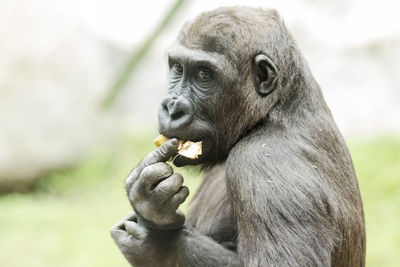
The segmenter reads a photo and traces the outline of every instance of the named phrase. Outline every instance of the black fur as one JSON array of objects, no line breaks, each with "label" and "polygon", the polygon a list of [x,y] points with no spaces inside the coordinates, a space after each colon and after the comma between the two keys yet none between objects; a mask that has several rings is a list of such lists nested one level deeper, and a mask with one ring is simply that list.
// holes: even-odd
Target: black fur
[{"label": "black fur", "polygon": [[[320,89],[278,13],[274,10],[235,7],[223,8],[202,14],[185,25],[176,42],[169,50],[171,74],[169,94],[160,110],[159,129],[162,134],[184,140],[203,141],[203,154],[198,160],[189,160],[179,156],[175,162],[177,166],[199,164],[205,171],[203,181],[192,202],[183,228],[178,219],[172,224],[155,223],[151,215],[144,216],[143,221],[153,221],[153,225],[146,223],[136,225],[149,233],[143,242],[156,251],[144,261],[139,262],[143,266],[364,266],[365,256],[365,238],[363,208],[356,178],[349,152],[325,102]],[[136,252],[137,246],[132,245],[132,253],[126,249],[122,251],[132,264],[147,251]],[[197,80],[198,70],[205,67],[212,72],[212,79]],[[133,186],[128,182],[127,188],[132,204],[138,213]],[[147,174],[158,171],[151,165]],[[122,246],[119,238],[114,237],[118,245]],[[207,71],[200,74],[207,78]]]}]

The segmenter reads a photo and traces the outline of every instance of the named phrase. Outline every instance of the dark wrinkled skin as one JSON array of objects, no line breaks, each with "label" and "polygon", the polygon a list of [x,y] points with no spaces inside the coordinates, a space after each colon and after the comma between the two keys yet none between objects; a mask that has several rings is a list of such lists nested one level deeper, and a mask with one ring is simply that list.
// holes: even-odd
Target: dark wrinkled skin
[{"label": "dark wrinkled skin", "polygon": [[[276,11],[241,7],[219,9],[204,13],[184,26],[176,42],[168,51],[170,71],[170,80],[168,94],[161,104],[159,112],[159,132],[172,139],[148,155],[133,171],[126,181],[126,189],[134,212],[113,227],[110,234],[131,266],[365,266],[365,237],[363,209],[353,165],[345,143],[322,96],[321,90]],[[203,180],[192,201],[186,217],[178,208],[188,195],[188,189],[182,185],[183,179],[164,162],[177,153],[177,139],[203,142],[203,155],[194,160],[178,156],[174,159],[175,166],[198,165],[204,170]]]}]

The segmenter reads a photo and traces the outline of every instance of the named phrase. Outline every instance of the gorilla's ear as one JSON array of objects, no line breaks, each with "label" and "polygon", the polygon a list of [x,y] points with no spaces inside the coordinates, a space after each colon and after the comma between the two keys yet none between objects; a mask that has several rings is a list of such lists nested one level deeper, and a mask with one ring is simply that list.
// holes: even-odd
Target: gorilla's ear
[{"label": "gorilla's ear", "polygon": [[271,93],[275,89],[277,80],[277,69],[273,62],[271,61],[269,57],[264,54],[259,54],[254,57],[255,72],[257,84],[257,91],[261,96],[265,96]]}]

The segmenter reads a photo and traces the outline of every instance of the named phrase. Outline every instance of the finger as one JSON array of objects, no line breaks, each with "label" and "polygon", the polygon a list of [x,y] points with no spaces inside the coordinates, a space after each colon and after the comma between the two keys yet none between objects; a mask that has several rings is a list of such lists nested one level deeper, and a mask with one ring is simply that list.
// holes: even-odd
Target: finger
[{"label": "finger", "polygon": [[189,194],[189,189],[185,186],[184,185],[181,189],[168,200],[168,204],[171,208],[176,209],[185,201]]},{"label": "finger", "polygon": [[184,221],[185,217],[185,216],[183,212],[182,213],[182,209],[181,211],[180,209],[176,211],[177,216],[181,218],[183,218]]},{"label": "finger", "polygon": [[135,212],[131,212],[121,220],[117,222],[117,223],[113,225],[110,231],[110,232],[114,232],[120,230],[125,231],[125,227],[124,226],[125,222],[129,220],[130,221],[137,221],[137,216]]},{"label": "finger", "polygon": [[166,200],[179,191],[182,185],[184,180],[181,174],[177,173],[175,173],[171,175],[171,176],[164,180],[159,183],[154,189],[155,196],[163,198]]},{"label": "finger", "polygon": [[124,217],[123,219],[119,221],[115,224],[113,225],[111,229],[124,229],[124,228],[123,226],[126,220]]},{"label": "finger", "polygon": [[130,190],[130,189],[134,183],[138,178],[142,170],[143,169],[139,167],[140,163],[130,174],[126,180],[125,181],[125,188],[127,191]]},{"label": "finger", "polygon": [[133,212],[129,213],[123,220],[125,224],[126,221],[130,221],[137,222],[137,217],[136,212]]},{"label": "finger", "polygon": [[147,233],[146,229],[138,224],[134,222],[128,221],[126,221],[124,225],[127,232],[131,235],[137,239],[143,239],[146,237]]},{"label": "finger", "polygon": [[143,171],[137,183],[139,190],[144,190],[147,192],[154,189],[158,184],[172,175],[173,175],[173,168],[167,164],[162,162],[159,162],[152,165],[146,167]]},{"label": "finger", "polygon": [[125,238],[129,235],[125,230],[124,228],[124,224],[125,222],[120,221],[111,228],[110,233],[111,237],[116,241],[121,240]]},{"label": "finger", "polygon": [[131,212],[122,219],[115,224],[112,228],[119,228],[124,229],[124,227],[123,226],[125,222],[129,220],[131,221],[135,221],[137,220],[137,216],[135,212],[133,212],[135,211]]},{"label": "finger", "polygon": [[128,237],[129,233],[123,230],[117,229],[113,229],[113,227],[110,231],[110,234],[114,241],[117,241],[122,240]]},{"label": "finger", "polygon": [[149,165],[159,162],[165,162],[172,156],[177,152],[178,146],[178,141],[176,138],[172,138],[164,143],[164,144],[150,153],[142,162],[144,164],[143,168]]},{"label": "finger", "polygon": [[142,162],[135,168],[129,176],[126,181],[126,189],[127,189],[131,188],[138,178],[139,174],[143,171],[143,169],[150,165],[154,164],[158,162],[165,162],[172,156],[177,152],[178,146],[178,141],[176,138],[172,138],[164,143],[163,145],[158,148],[154,150],[148,155],[144,158]]}]

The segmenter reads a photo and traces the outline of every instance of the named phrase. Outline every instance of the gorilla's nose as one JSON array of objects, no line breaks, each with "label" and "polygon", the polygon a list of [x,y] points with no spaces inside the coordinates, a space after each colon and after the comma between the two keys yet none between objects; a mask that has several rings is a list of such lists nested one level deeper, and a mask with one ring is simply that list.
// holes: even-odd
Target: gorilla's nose
[{"label": "gorilla's nose", "polygon": [[193,105],[190,100],[183,96],[176,97],[168,96],[162,101],[159,113],[159,122],[165,127],[169,127],[173,129],[177,129],[183,127],[187,125],[192,121],[194,113]]}]

